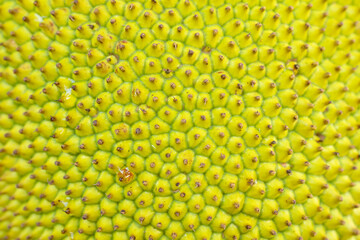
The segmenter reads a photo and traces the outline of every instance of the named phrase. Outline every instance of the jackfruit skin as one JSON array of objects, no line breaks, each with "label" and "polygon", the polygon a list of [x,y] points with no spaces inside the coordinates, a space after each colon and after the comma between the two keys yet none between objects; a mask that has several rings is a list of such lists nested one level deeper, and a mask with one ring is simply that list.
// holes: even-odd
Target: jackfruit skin
[{"label": "jackfruit skin", "polygon": [[257,240],[263,239],[316,240],[360,240],[360,165],[359,160],[360,138],[360,71],[357,66],[360,61],[360,0],[354,0],[188,0],[73,0],[0,0],[0,239],[72,239],[161,240],[172,239],[195,240],[228,239]]}]

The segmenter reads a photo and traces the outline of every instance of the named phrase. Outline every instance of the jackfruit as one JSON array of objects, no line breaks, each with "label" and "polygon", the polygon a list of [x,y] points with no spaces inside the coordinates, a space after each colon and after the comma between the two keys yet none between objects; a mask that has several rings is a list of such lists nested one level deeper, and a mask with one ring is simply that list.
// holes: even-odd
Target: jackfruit
[{"label": "jackfruit", "polygon": [[158,239],[207,240],[234,239],[249,240],[273,239],[306,240],[360,240],[360,69],[360,0],[15,0],[0,0],[0,239],[66,240],[70,239],[125,240]]}]

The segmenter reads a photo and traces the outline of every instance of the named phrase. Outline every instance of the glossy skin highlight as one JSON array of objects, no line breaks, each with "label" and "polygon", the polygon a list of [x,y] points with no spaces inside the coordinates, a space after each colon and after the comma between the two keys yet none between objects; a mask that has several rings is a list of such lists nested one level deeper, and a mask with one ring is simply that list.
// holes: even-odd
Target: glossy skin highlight
[{"label": "glossy skin highlight", "polygon": [[0,0],[0,239],[105,239],[134,240],[147,239],[218,240],[223,239],[360,240],[360,165],[359,160],[360,138],[360,80],[358,64],[360,60],[360,0],[255,0],[246,2],[238,0],[74,0]]}]

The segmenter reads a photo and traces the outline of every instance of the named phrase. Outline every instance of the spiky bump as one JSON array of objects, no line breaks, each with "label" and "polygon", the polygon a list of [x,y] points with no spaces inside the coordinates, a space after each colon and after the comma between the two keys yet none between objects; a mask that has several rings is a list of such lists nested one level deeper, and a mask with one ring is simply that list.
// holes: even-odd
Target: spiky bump
[{"label": "spiky bump", "polygon": [[360,138],[360,74],[358,69],[360,40],[360,6],[358,1],[285,1],[267,0],[246,2],[227,0],[150,0],[129,2],[124,0],[22,1],[2,0],[0,7],[0,239],[149,239],[215,240],[220,239],[360,239],[360,167],[359,160]]}]

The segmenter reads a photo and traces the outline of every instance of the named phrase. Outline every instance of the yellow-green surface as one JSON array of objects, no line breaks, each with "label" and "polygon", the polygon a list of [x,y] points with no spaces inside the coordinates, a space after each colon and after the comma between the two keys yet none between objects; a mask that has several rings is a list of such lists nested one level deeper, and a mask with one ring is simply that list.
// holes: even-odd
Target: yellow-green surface
[{"label": "yellow-green surface", "polygon": [[359,160],[360,138],[360,50],[360,0],[354,0],[195,0],[74,0],[0,0],[0,239],[154,240],[158,239],[209,240],[229,239],[234,240],[286,239],[293,240],[360,240],[360,164]]}]

